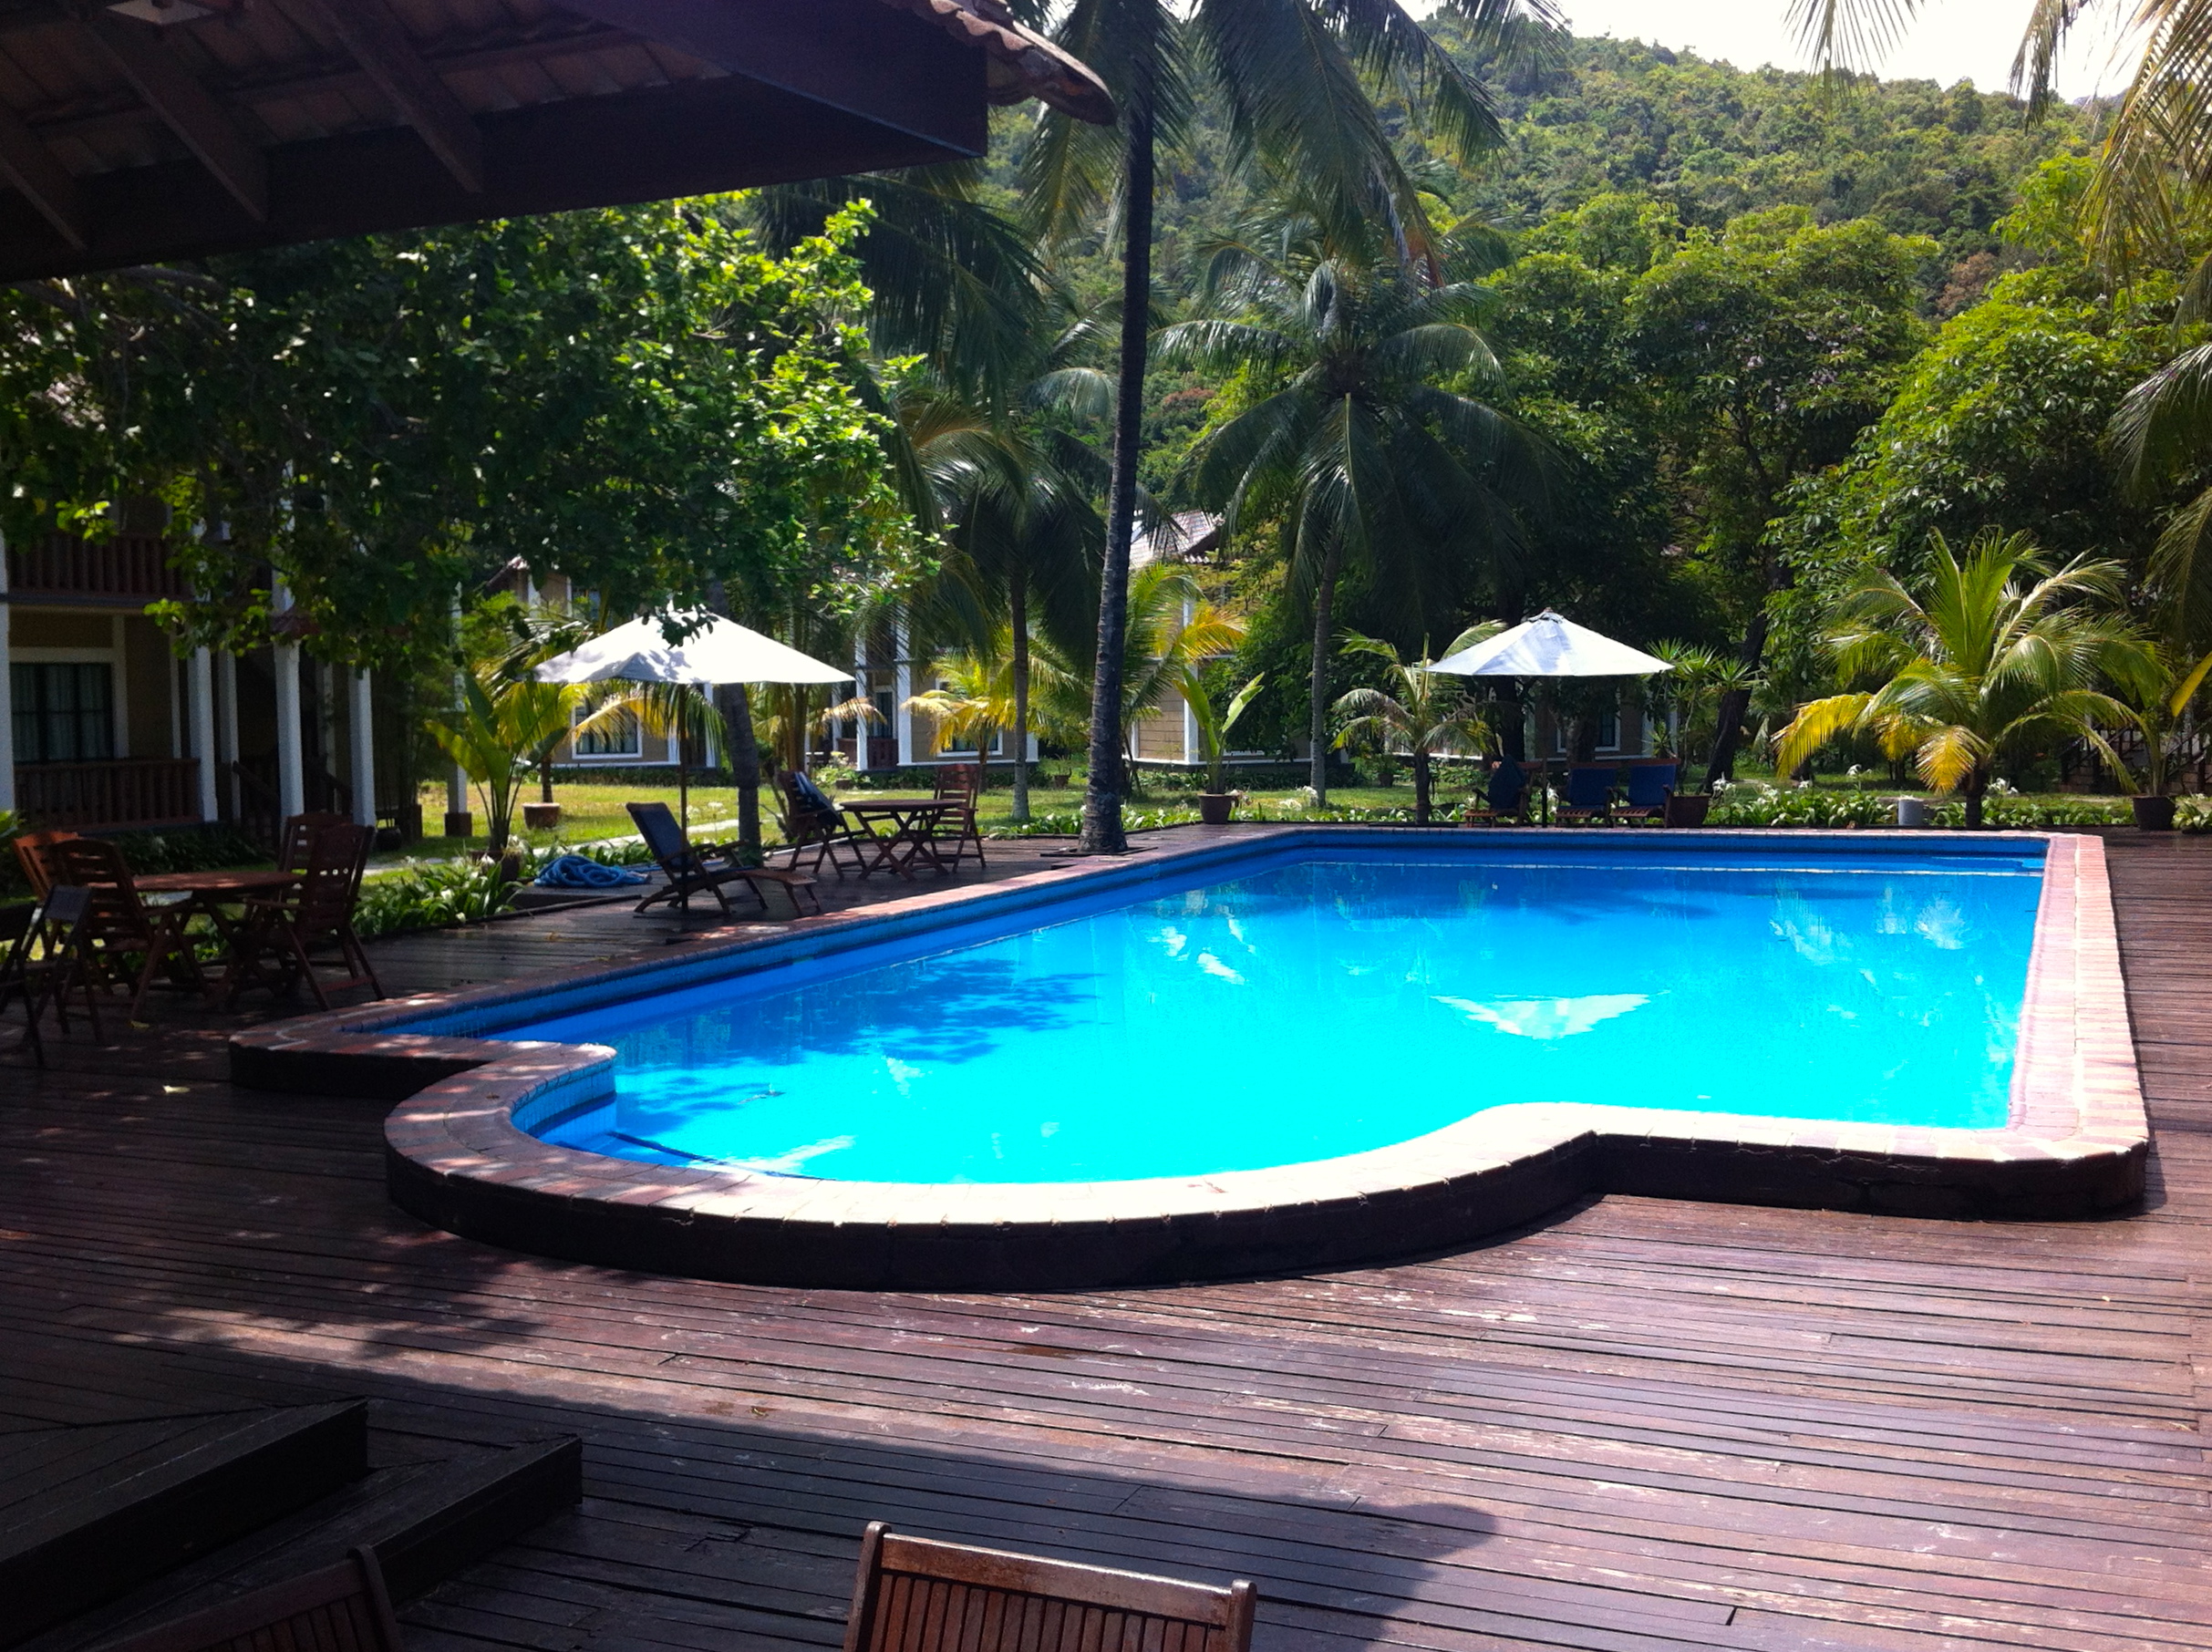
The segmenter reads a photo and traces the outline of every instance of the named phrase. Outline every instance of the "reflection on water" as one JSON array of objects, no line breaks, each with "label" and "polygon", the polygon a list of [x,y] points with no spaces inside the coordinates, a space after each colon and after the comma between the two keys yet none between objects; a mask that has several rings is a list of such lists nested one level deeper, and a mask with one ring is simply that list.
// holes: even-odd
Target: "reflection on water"
[{"label": "reflection on water", "polygon": [[833,961],[776,988],[726,983],[512,1032],[512,1037],[595,1038],[619,1051],[615,1103],[545,1134],[593,1150],[864,1181],[1046,1181],[1197,1173],[1327,1157],[1410,1139],[1500,1102],[1566,1100],[1970,1127],[2001,1124],[2039,879],[2017,862],[1922,872],[1872,856],[1802,867],[1495,864],[1312,858],[931,955],[836,973]]}]

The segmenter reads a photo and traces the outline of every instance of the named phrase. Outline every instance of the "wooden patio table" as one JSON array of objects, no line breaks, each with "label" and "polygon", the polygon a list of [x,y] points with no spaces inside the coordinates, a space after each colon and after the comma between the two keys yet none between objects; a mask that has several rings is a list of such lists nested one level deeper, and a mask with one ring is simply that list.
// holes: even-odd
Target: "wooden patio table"
[{"label": "wooden patio table", "polygon": [[962,799],[869,796],[837,800],[839,808],[854,818],[876,846],[874,855],[861,871],[862,879],[883,868],[912,880],[915,860],[925,858],[931,866],[942,872],[946,864],[935,845],[935,830],[946,815],[965,808]]},{"label": "wooden patio table", "polygon": [[234,926],[222,909],[227,905],[238,905],[253,897],[276,893],[298,883],[298,873],[277,869],[171,872],[137,877],[132,880],[141,895],[184,895],[191,908],[208,916],[227,945]]}]

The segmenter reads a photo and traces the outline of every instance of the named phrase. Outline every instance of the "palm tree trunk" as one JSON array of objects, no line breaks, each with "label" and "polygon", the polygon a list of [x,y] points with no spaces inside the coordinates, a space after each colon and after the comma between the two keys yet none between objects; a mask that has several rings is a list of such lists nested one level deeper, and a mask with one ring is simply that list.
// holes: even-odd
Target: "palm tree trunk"
[{"label": "palm tree trunk", "polygon": [[1009,819],[1015,823],[1025,823],[1030,819],[1028,762],[1029,661],[1028,631],[1026,576],[1018,571],[1009,583],[1009,601],[1012,639],[1011,672],[1015,709],[1013,790]]},{"label": "palm tree trunk", "polygon": [[749,851],[759,851],[761,842],[759,790],[761,776],[759,748],[755,737],[747,687],[742,683],[718,686],[717,692],[725,726],[729,764],[738,799],[739,843]]},{"label": "palm tree trunk", "polygon": [[1414,751],[1411,759],[1414,783],[1416,824],[1425,826],[1430,823],[1432,775],[1430,752],[1417,748]]},{"label": "palm tree trunk", "polygon": [[1317,580],[1314,596],[1314,622],[1310,686],[1309,730],[1311,746],[1309,784],[1318,805],[1326,804],[1328,780],[1328,716],[1329,705],[1329,645],[1332,635],[1334,590],[1342,563],[1341,542],[1333,540]]},{"label": "palm tree trunk", "polygon": [[1122,701],[1130,556],[1133,533],[1138,462],[1141,455],[1142,401],[1148,346],[1154,170],[1152,82],[1157,48],[1157,8],[1147,5],[1137,9],[1139,39],[1132,44],[1132,72],[1125,108],[1124,211],[1125,244],[1116,414],[1088,748],[1089,768],[1080,849],[1088,853],[1119,853],[1127,851],[1122,819]]}]

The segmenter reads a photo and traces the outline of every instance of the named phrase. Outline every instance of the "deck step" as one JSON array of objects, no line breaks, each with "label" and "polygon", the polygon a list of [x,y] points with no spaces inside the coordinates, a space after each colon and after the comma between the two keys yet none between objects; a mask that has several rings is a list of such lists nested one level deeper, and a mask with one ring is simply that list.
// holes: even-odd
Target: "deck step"
[{"label": "deck step", "polygon": [[572,1436],[507,1446],[444,1442],[438,1461],[398,1461],[275,1523],[37,1636],[18,1652],[78,1652],[332,1563],[358,1544],[375,1548],[395,1599],[411,1598],[581,1501],[581,1443]]},{"label": "deck step", "polygon": [[357,1401],[21,1432],[0,1437],[0,1646],[5,1648],[332,1493],[367,1471],[367,1406]]}]

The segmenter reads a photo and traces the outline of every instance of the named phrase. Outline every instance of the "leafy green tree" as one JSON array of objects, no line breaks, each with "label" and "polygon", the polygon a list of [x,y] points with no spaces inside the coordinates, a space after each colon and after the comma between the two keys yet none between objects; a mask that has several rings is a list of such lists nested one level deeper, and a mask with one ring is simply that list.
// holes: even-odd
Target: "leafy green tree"
[{"label": "leafy green tree", "polygon": [[1196,500],[1224,511],[1225,534],[1248,517],[1277,523],[1285,559],[1310,606],[1312,646],[1308,697],[1311,788],[1326,799],[1331,652],[1338,583],[1349,564],[1359,568],[1371,588],[1394,594],[1402,619],[1419,626],[1444,614],[1438,578],[1455,564],[1493,563],[1517,553],[1521,534],[1510,505],[1539,486],[1542,449],[1492,405],[1442,387],[1444,378],[1494,378],[1495,361],[1478,325],[1486,295],[1472,282],[1430,284],[1391,255],[1360,248],[1337,253],[1308,234],[1277,253],[1250,245],[1224,251],[1235,318],[1183,323],[1162,335],[1162,358],[1238,377],[1239,399],[1194,449],[1187,485]]},{"label": "leafy green tree", "polygon": [[1983,800],[2000,759],[2035,742],[2071,737],[2088,740],[2116,769],[2124,768],[2101,730],[2133,723],[2134,716],[2104,686],[2158,677],[2153,654],[2121,618],[2098,607],[2119,601],[2124,572],[2114,563],[2075,558],[2054,569],[2039,562],[2026,535],[1979,536],[1961,561],[1938,535],[1930,546],[1928,571],[1917,596],[1892,574],[1876,573],[1842,600],[1829,641],[1843,679],[1876,683],[1804,704],[1779,738],[1776,771],[1789,773],[1840,733],[1872,734],[1892,759],[1910,755],[1923,780],[1937,791],[1962,793],[1969,829],[1982,823]]},{"label": "leafy green tree", "polygon": [[[1933,248],[1863,222],[1823,226],[1801,210],[1778,210],[1735,220],[1721,236],[1696,236],[1638,279],[1631,302],[1639,360],[1650,376],[1705,557],[1726,577],[1743,619],[1739,659],[1752,671],[1763,661],[1773,598],[1789,586],[1795,570],[1770,532],[1793,481],[1844,458],[1859,431],[1880,416],[1927,333],[1916,312],[1915,267]],[[1749,697],[1740,688],[1723,695],[1708,774],[1709,785],[1731,772]]]}]

